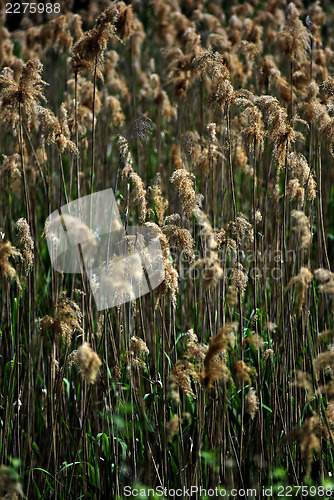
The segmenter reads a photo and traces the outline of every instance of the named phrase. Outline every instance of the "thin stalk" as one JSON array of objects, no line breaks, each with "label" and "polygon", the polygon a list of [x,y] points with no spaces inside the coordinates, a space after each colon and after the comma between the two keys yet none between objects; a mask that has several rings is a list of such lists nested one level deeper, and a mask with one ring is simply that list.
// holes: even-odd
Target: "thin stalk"
[{"label": "thin stalk", "polygon": [[24,159],[23,150],[23,136],[22,115],[21,102],[19,102],[19,143],[21,160],[24,191],[25,201],[26,205],[27,219],[28,225],[30,221],[30,201],[27,182],[25,171]]}]

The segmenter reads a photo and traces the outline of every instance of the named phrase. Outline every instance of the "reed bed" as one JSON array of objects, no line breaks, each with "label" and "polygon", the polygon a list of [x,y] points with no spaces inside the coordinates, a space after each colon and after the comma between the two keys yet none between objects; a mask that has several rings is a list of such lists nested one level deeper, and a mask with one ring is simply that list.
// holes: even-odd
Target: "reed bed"
[{"label": "reed bed", "polygon": [[[10,4],[0,1],[0,358],[0,498],[55,499],[123,499],[138,490],[151,499],[165,488],[165,498],[188,497],[187,489],[195,500],[238,490],[238,498],[264,498],[286,497],[290,485],[296,497],[330,498],[333,494],[334,442],[334,155],[334,13],[332,3],[276,0],[237,2],[186,0],[119,1],[95,0],[79,11],[75,2],[61,1],[48,12],[5,13]],[[45,224],[49,214],[76,199],[112,187],[123,226],[140,226],[157,235],[164,261],[164,280],[150,293],[102,311],[97,310],[94,294],[99,284],[88,272],[64,273],[52,268],[47,242],[54,228]],[[81,250],[92,262],[108,251],[86,225],[67,214],[62,220],[73,231],[90,238]],[[119,274],[118,293],[130,293]]]}]

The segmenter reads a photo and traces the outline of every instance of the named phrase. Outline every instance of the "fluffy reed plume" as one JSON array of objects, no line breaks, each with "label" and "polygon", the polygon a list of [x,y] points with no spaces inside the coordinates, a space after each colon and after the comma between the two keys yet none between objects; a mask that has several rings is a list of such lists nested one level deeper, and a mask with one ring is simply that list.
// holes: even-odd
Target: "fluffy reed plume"
[{"label": "fluffy reed plume", "polygon": [[299,301],[299,313],[301,313],[306,297],[306,292],[314,276],[310,270],[306,267],[301,267],[301,268],[298,274],[290,280],[286,288],[287,292],[293,285],[297,285],[297,294]]},{"label": "fluffy reed plume", "polygon": [[234,286],[230,285],[227,290],[226,295],[226,301],[229,307],[233,307],[237,304],[238,298],[238,292],[236,288]]},{"label": "fluffy reed plume", "polygon": [[301,206],[304,202],[304,198],[305,192],[304,188],[300,185],[299,180],[295,178],[290,180],[287,187],[287,196],[288,196],[290,200],[297,200],[297,201]]},{"label": "fluffy reed plume", "polygon": [[262,359],[262,364],[264,368],[268,360],[270,355],[274,355],[276,353],[271,349],[267,349],[264,353]]},{"label": "fluffy reed plume", "polygon": [[131,179],[134,190],[134,201],[138,205],[139,217],[140,221],[142,224],[145,222],[147,215],[146,189],[144,188],[144,184],[141,178],[133,169],[133,162],[129,147],[127,140],[123,137],[119,135],[118,142],[120,149],[120,153],[121,161],[123,166],[122,173],[122,178],[127,177]]},{"label": "fluffy reed plume", "polygon": [[235,220],[230,222],[227,226],[227,231],[229,231],[233,239],[240,243],[244,243],[246,245],[250,247],[253,243],[254,239],[254,231],[253,227],[249,222],[246,217],[246,216],[240,213]]},{"label": "fluffy reed plume", "polygon": [[98,355],[93,351],[88,343],[84,342],[77,351],[74,351],[75,355],[74,354],[72,362],[75,363],[79,370],[86,379],[88,383],[93,384],[95,383],[98,375],[99,369],[102,363]]},{"label": "fluffy reed plume", "polygon": [[268,128],[268,132],[267,132],[270,142],[274,145],[273,154],[277,162],[279,172],[284,166],[286,157],[290,144],[295,141],[296,137],[295,132],[288,122],[288,116],[285,108],[281,107],[277,99],[271,96],[265,95],[254,99],[255,104],[263,111],[265,122]]},{"label": "fluffy reed plume", "polygon": [[332,156],[334,156],[333,144],[334,142],[334,117],[329,116],[327,112],[321,114],[319,118],[320,126],[320,131],[321,135],[325,138],[329,146],[329,150]]},{"label": "fluffy reed plume", "polygon": [[259,336],[261,335],[256,334],[252,334],[243,340],[242,347],[245,348],[246,344],[253,345],[256,349],[257,350],[263,349],[265,344],[263,338]]},{"label": "fluffy reed plume", "polygon": [[14,79],[14,73],[12,69],[6,68],[1,72],[0,79],[0,83],[3,87],[0,94],[0,101],[1,119],[7,127],[15,128],[19,119],[19,111],[20,105],[25,112],[27,117],[27,126],[29,131],[31,125],[35,106],[42,100],[46,101],[43,91],[43,86],[47,84],[42,80],[41,76],[43,69],[42,63],[37,59],[32,59],[22,66],[21,75],[18,82]]},{"label": "fluffy reed plume", "polygon": [[171,158],[172,164],[175,170],[181,169],[185,168],[184,167],[181,155],[181,147],[178,145],[174,144],[172,145]]},{"label": "fluffy reed plume", "polygon": [[187,333],[187,347],[186,351],[184,355],[186,358],[193,359],[199,363],[203,363],[208,350],[208,346],[204,344],[198,342],[198,337],[194,334],[193,329],[189,329]]},{"label": "fluffy reed plume", "polygon": [[212,50],[204,51],[194,59],[193,64],[196,71],[203,75],[208,74],[215,83],[216,87],[214,91],[210,94],[209,99],[210,102],[221,109],[225,114],[236,97],[234,89],[230,81],[230,73],[226,66],[224,57],[218,52],[213,52]]},{"label": "fluffy reed plume", "polygon": [[145,226],[153,229],[158,236],[160,241],[164,263],[164,279],[160,285],[154,290],[155,298],[155,309],[157,308],[160,298],[165,296],[168,293],[170,293],[172,305],[176,308],[176,294],[178,290],[178,273],[174,268],[170,258],[170,249],[168,240],[166,236],[162,231],[160,227],[153,223],[149,222],[145,224]]},{"label": "fluffy reed plume", "polygon": [[136,356],[149,354],[149,350],[146,343],[141,338],[134,336],[130,338],[130,351]]},{"label": "fluffy reed plume", "polygon": [[3,162],[1,166],[1,172],[2,176],[6,177],[9,181],[15,177],[16,176],[21,176],[21,171],[19,167],[20,167],[21,161],[20,155],[16,153],[13,154],[9,156],[3,155]]},{"label": "fluffy reed plume", "polygon": [[83,21],[81,16],[79,14],[75,14],[72,16],[71,25],[71,29],[73,34],[74,42],[77,42],[83,35],[82,25]]},{"label": "fluffy reed plume", "polygon": [[291,57],[291,59],[294,59],[296,54],[298,59],[303,60],[307,58],[307,51],[309,47],[310,39],[309,32],[299,19],[299,13],[297,8],[294,3],[290,3],[287,8],[287,19],[285,27],[277,34],[277,39],[280,49]]},{"label": "fluffy reed plume", "polygon": [[161,187],[161,178],[160,174],[157,174],[154,181],[151,189],[152,189],[153,198],[155,206],[155,212],[157,216],[160,227],[163,223],[165,217],[165,213],[168,207],[168,201],[164,199],[162,194]]},{"label": "fluffy reed plume", "polygon": [[40,319],[39,334],[44,335],[47,329],[51,329],[55,339],[59,339],[66,344],[69,345],[73,334],[75,333],[79,335],[84,333],[81,325],[83,317],[79,306],[72,300],[66,297],[66,291],[60,293],[58,297],[56,309],[56,314],[54,318],[47,315]]},{"label": "fluffy reed plume", "polygon": [[155,127],[155,125],[151,119],[147,115],[141,114],[134,119],[131,123],[127,131],[127,135],[128,141],[133,142],[138,141],[141,145],[149,140],[149,138],[152,134]]},{"label": "fluffy reed plume", "polygon": [[[77,112],[77,126],[79,134],[86,135],[87,131],[91,129],[92,125],[93,111],[93,102],[94,104],[94,110],[95,118],[99,114],[101,107],[101,102],[98,89],[95,87],[95,101],[94,98],[94,84],[86,79],[79,77],[77,80],[77,93],[79,97],[78,99]],[[71,101],[69,117],[67,123],[71,134],[75,134],[75,101],[73,98]],[[73,79],[67,81],[69,91],[74,94],[75,84],[75,80]]]},{"label": "fluffy reed plume", "polygon": [[319,437],[317,436],[315,432],[319,427],[319,416],[313,416],[306,420],[302,426],[293,430],[287,437],[294,441],[298,440],[301,452],[306,460],[306,476],[310,475],[314,452],[319,453],[321,449]]},{"label": "fluffy reed plume", "polygon": [[318,339],[318,345],[321,345],[322,343],[321,341],[325,339],[328,342],[332,342],[334,338],[334,330],[325,330],[321,332],[319,332]]},{"label": "fluffy reed plume", "polygon": [[67,111],[64,104],[62,104],[60,110],[60,115],[59,119],[55,116],[51,110],[40,106],[37,107],[38,115],[42,126],[42,130],[45,138],[46,144],[56,144],[60,153],[62,153],[67,150],[76,155],[80,154],[75,144],[75,143],[70,140],[70,132],[67,120]]},{"label": "fluffy reed plume", "polygon": [[30,228],[25,218],[20,218],[16,223],[18,230],[19,230],[18,235],[19,245],[21,252],[23,260],[26,266],[26,273],[28,274],[31,269],[32,269],[34,260],[34,255],[33,251],[34,247],[34,242],[31,236]]},{"label": "fluffy reed plume", "polygon": [[116,364],[111,371],[111,373],[112,379],[116,382],[120,382],[122,378],[122,375],[120,367],[118,364]]},{"label": "fluffy reed plume", "polygon": [[233,370],[234,376],[235,376],[237,381],[242,384],[245,383],[251,385],[251,376],[255,370],[248,366],[247,366],[245,362],[242,360],[238,360],[235,365]]},{"label": "fluffy reed plume", "polygon": [[167,224],[169,225],[164,225],[162,229],[163,233],[167,235],[169,242],[173,243],[184,252],[184,254],[190,256],[188,257],[193,258],[194,252],[194,247],[195,243],[193,239],[189,230],[182,228],[172,224]]},{"label": "fluffy reed plume", "polygon": [[314,394],[312,383],[310,382],[310,378],[308,374],[300,370],[298,370],[295,375],[295,378],[292,384],[294,386],[302,388],[307,392],[307,398],[309,402],[312,398]]},{"label": "fluffy reed plume", "polygon": [[207,125],[208,137],[209,135],[208,151],[208,155],[211,160],[215,159],[218,155],[219,154],[218,149],[217,128],[217,124],[215,123],[210,123]]},{"label": "fluffy reed plume", "polygon": [[194,396],[194,393],[191,387],[191,381],[192,379],[196,381],[198,377],[197,373],[192,363],[187,360],[179,360],[176,364],[174,369],[170,372],[170,390],[175,393],[177,388],[181,389],[185,394],[190,396]]},{"label": "fluffy reed plume", "polygon": [[329,78],[321,83],[321,89],[324,94],[330,99],[332,100],[334,97],[334,79],[333,77],[329,77]]},{"label": "fluffy reed plume", "polygon": [[172,85],[172,94],[176,100],[187,99],[187,94],[190,82],[194,78],[195,72],[193,62],[198,54],[201,52],[200,37],[193,28],[187,27],[186,29],[182,29],[183,32],[181,38],[183,48],[164,48],[163,53],[169,62],[168,69],[168,75],[169,81]]},{"label": "fluffy reed plume", "polygon": [[256,44],[245,40],[242,40],[240,44],[239,45],[238,50],[240,53],[245,55],[247,63],[249,61],[253,61],[256,57],[260,55],[260,51]]},{"label": "fluffy reed plume", "polygon": [[116,32],[117,35],[120,40],[124,41],[131,37],[135,31],[136,25],[134,21],[134,17],[132,5],[126,5],[125,2],[117,2],[116,7],[118,11],[118,17],[115,22]]},{"label": "fluffy reed plume", "polygon": [[225,384],[230,378],[230,372],[226,364],[226,351],[229,345],[234,345],[234,333],[237,327],[237,323],[228,323],[221,327],[218,333],[210,342],[209,348],[204,360],[204,371],[199,374],[199,379],[202,385],[206,387],[211,388],[215,382],[222,379]]},{"label": "fluffy reed plume", "polygon": [[52,47],[58,51],[63,52],[68,52],[72,48],[73,40],[69,30],[69,20],[67,16],[61,15],[52,20],[48,23],[40,27],[39,32],[37,39],[41,47],[45,50]]},{"label": "fluffy reed plume", "polygon": [[112,96],[107,96],[105,102],[105,109],[107,113],[108,118],[112,124],[116,126],[117,127],[122,127],[125,121],[125,116],[122,110],[122,107],[120,101],[116,97]]},{"label": "fluffy reed plume", "polygon": [[237,252],[237,243],[234,239],[229,236],[230,230],[229,232],[230,227],[233,227],[233,223],[230,223],[227,227],[226,229],[222,228],[216,228],[214,229],[215,237],[217,244],[217,249],[220,250],[224,248],[225,248],[227,254],[231,254],[231,252]]},{"label": "fluffy reed plume", "polygon": [[206,126],[208,133],[208,139],[206,143],[206,147],[202,147],[199,143],[195,144],[191,152],[191,163],[200,169],[202,173],[206,176],[212,171],[216,163],[222,156],[216,134],[216,123],[211,123]]},{"label": "fluffy reed plume", "polygon": [[259,401],[254,388],[250,387],[246,397],[246,411],[250,414],[252,421],[258,411],[259,403]]},{"label": "fluffy reed plume", "polygon": [[9,257],[21,257],[20,253],[10,242],[0,243],[0,276],[4,278],[9,278],[10,280],[15,279],[16,282],[19,288],[21,287],[17,273],[15,269],[11,265],[9,261]]},{"label": "fluffy reed plume", "polygon": [[262,120],[262,113],[256,106],[251,103],[243,112],[240,117],[245,120],[247,124],[243,129],[241,133],[245,140],[246,145],[249,151],[253,154],[259,155],[263,151],[264,143],[264,126]]},{"label": "fluffy reed plume", "polygon": [[256,210],[255,213],[254,217],[255,221],[256,224],[260,224],[261,223],[263,218],[262,217],[261,211],[260,210]]},{"label": "fluffy reed plume", "polygon": [[314,363],[315,368],[319,371],[322,370],[329,372],[333,379],[334,371],[334,351],[332,347],[329,350],[319,354],[318,355],[315,360]]},{"label": "fluffy reed plume", "polygon": [[329,270],[323,269],[322,268],[314,271],[315,278],[323,282],[319,287],[319,291],[334,296],[334,273],[330,272]]},{"label": "fluffy reed plume", "polygon": [[174,415],[171,419],[167,424],[166,429],[167,436],[167,440],[170,441],[177,435],[179,431],[180,419],[178,416]]},{"label": "fluffy reed plume", "polygon": [[183,168],[174,171],[170,179],[171,183],[175,184],[179,197],[181,201],[182,209],[188,219],[191,219],[192,215],[197,215],[199,209],[201,205],[201,197],[195,193],[194,182],[195,176]]},{"label": "fluffy reed plume", "polygon": [[165,120],[169,121],[174,118],[177,118],[177,110],[171,103],[166,91],[162,88],[159,75],[154,73],[150,77],[150,83],[151,91],[153,94],[153,101],[161,111],[161,115]]},{"label": "fluffy reed plume", "polygon": [[304,199],[304,194],[306,191],[306,196],[308,201],[313,201],[316,196],[316,183],[313,176],[309,166],[305,157],[300,153],[291,152],[287,158],[287,164],[291,172],[294,179],[290,180],[289,184],[290,192],[290,199],[298,198],[302,203]]},{"label": "fluffy reed plume", "polygon": [[320,424],[319,428],[321,433],[328,441],[333,442],[334,440],[334,401],[332,400],[331,402],[330,400],[326,409],[326,413],[327,423],[324,421]]},{"label": "fluffy reed plume", "polygon": [[236,262],[236,263],[232,271],[231,278],[233,282],[235,289],[239,292],[237,293],[242,294],[245,292],[247,285],[248,281],[248,277],[246,273],[245,273],[243,269],[243,265],[239,262]]},{"label": "fluffy reed plume", "polygon": [[307,91],[305,97],[302,101],[297,104],[297,109],[301,111],[302,115],[309,124],[313,122],[325,111],[324,106],[320,102],[319,98],[317,96],[319,92],[319,87],[315,81],[313,81],[307,86]]},{"label": "fluffy reed plume", "polygon": [[116,37],[116,28],[114,23],[118,20],[119,16],[118,9],[113,5],[104,11],[103,11],[97,19],[94,28],[87,32],[77,41],[73,47],[73,55],[71,61],[72,70],[76,73],[83,71],[88,71],[94,74],[96,71],[96,76],[103,80],[104,53],[107,47],[109,39]]},{"label": "fluffy reed plume", "polygon": [[301,240],[301,244],[300,248],[303,249],[303,248],[307,249],[311,246],[312,236],[310,229],[310,224],[308,219],[304,212],[300,211],[292,211],[292,217],[295,223],[293,230],[298,232],[300,236]]},{"label": "fluffy reed plume", "polygon": [[196,214],[198,222],[202,228],[200,233],[206,238],[208,252],[207,255],[202,258],[196,260],[192,265],[191,270],[198,268],[202,270],[201,276],[204,281],[205,286],[210,287],[214,287],[218,284],[219,280],[223,275],[223,270],[221,267],[217,251],[217,242],[215,234],[208,218],[200,209],[197,209]]}]

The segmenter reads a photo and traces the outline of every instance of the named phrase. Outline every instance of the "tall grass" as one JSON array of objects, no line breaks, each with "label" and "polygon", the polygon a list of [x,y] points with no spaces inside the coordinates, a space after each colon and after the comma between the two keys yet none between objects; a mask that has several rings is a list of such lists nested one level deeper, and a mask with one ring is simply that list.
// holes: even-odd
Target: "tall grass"
[{"label": "tall grass", "polygon": [[[334,93],[333,12],[330,4],[277,1],[233,3],[224,10],[219,2],[153,2],[89,2],[87,9],[74,14],[61,3],[61,16],[27,14],[17,19],[3,13],[0,29],[0,153],[0,292],[1,296],[0,349],[0,494],[5,498],[125,498],[130,488],[167,488],[166,498],[175,496],[172,490],[193,487],[224,490],[256,488],[258,498],[267,498],[262,489],[273,487],[272,498],[289,485],[307,485],[309,497],[330,498],[334,460],[334,366],[333,343],[334,248],[333,105]],[[147,295],[101,312],[97,310],[88,278],[90,270],[76,274],[59,273],[50,264],[45,223],[48,215],[73,199],[113,187],[123,226],[144,225],[159,235],[165,266],[165,280]],[[102,255],[109,257],[109,242],[100,242]],[[193,489],[193,498],[205,498],[205,494]]]}]

